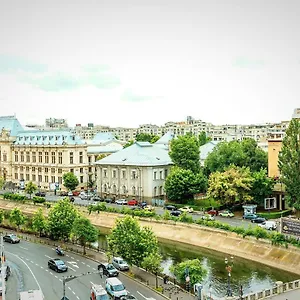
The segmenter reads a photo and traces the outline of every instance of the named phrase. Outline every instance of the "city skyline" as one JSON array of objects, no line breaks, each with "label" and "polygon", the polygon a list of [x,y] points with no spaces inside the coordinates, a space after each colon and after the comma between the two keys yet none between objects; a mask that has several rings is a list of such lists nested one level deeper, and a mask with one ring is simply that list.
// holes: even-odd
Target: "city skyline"
[{"label": "city skyline", "polygon": [[273,123],[290,120],[294,109],[299,107],[300,49],[300,38],[297,32],[299,20],[300,6],[297,1],[289,1],[288,5],[283,1],[243,1],[231,0],[224,3],[217,1],[147,1],[85,1],[60,1],[44,2],[29,0],[25,3],[13,0],[3,4],[0,13],[0,35],[2,41],[0,51],[0,89],[1,115],[16,115],[22,124],[33,123],[44,124],[47,117],[65,118],[72,128],[77,122],[84,126],[88,123],[113,127],[137,127],[143,124],[163,125],[167,122],[181,122],[188,116],[216,125],[227,124],[238,124],[243,125]]}]

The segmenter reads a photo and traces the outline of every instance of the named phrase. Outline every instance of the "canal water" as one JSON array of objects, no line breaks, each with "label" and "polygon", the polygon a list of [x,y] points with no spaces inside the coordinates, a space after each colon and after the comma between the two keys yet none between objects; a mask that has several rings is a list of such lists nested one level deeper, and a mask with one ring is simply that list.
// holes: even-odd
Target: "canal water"
[{"label": "canal water", "polygon": [[[207,272],[207,274],[202,283],[206,294],[213,296],[222,297],[226,295],[228,283],[228,274],[225,268],[225,258],[231,259],[228,255],[203,248],[193,247],[193,246],[180,243],[173,244],[168,241],[160,241],[160,251],[163,258],[162,265],[163,273],[167,274],[172,277],[173,275],[169,270],[172,265],[183,261],[187,259],[193,259],[198,258],[202,263]],[[242,286],[242,288],[244,295],[253,292],[261,291],[273,287],[277,281],[287,282],[299,279],[299,275],[294,274],[260,264],[249,260],[233,257],[233,265],[230,280],[232,290],[234,295],[238,295]],[[106,235],[102,235],[99,240],[99,246],[103,249],[107,249]]]}]

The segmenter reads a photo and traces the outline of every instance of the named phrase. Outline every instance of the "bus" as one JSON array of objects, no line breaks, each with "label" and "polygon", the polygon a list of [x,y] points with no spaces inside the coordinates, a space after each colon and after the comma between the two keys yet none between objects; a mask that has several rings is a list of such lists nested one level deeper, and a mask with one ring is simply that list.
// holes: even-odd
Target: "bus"
[{"label": "bus", "polygon": [[19,300],[45,300],[44,296],[41,290],[28,290],[30,291],[26,291],[20,292]]}]

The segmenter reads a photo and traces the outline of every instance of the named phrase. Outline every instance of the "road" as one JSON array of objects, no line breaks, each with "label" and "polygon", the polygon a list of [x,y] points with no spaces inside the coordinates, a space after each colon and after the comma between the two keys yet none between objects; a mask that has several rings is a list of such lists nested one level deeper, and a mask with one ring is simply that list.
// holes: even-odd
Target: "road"
[{"label": "road", "polygon": [[[13,300],[18,299],[18,292],[33,289],[41,289],[45,295],[45,299],[58,300],[62,298],[63,294],[63,287],[62,280],[63,276],[77,275],[88,272],[97,272],[98,263],[72,253],[68,253],[62,258],[68,266],[68,271],[64,273],[57,273],[47,268],[47,263],[50,258],[58,257],[53,248],[43,245],[30,243],[22,240],[19,244],[5,244],[6,263],[11,267],[12,274],[7,281],[7,287],[6,300]],[[100,284],[104,286],[105,278],[101,278],[98,273],[78,278],[66,283],[66,296],[70,299],[79,299],[84,300],[90,298],[90,288],[92,283]],[[134,281],[120,273],[119,278],[123,283],[128,291],[138,299],[143,300],[150,298],[160,300],[165,299],[150,289],[139,283]]]}]

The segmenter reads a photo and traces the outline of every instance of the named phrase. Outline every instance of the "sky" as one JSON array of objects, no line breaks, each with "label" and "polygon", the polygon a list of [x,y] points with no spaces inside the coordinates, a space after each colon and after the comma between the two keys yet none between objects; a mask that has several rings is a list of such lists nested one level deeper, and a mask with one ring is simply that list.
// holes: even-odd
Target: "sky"
[{"label": "sky", "polygon": [[22,124],[44,124],[47,117],[66,118],[69,125],[93,123],[98,125],[134,127],[144,124],[155,124],[160,126],[170,121],[184,121],[187,116],[215,124],[252,124],[290,120],[294,109],[300,106],[300,2],[296,0],[225,0],[72,0],[23,0],[0,1],[0,115],[16,115]]}]

